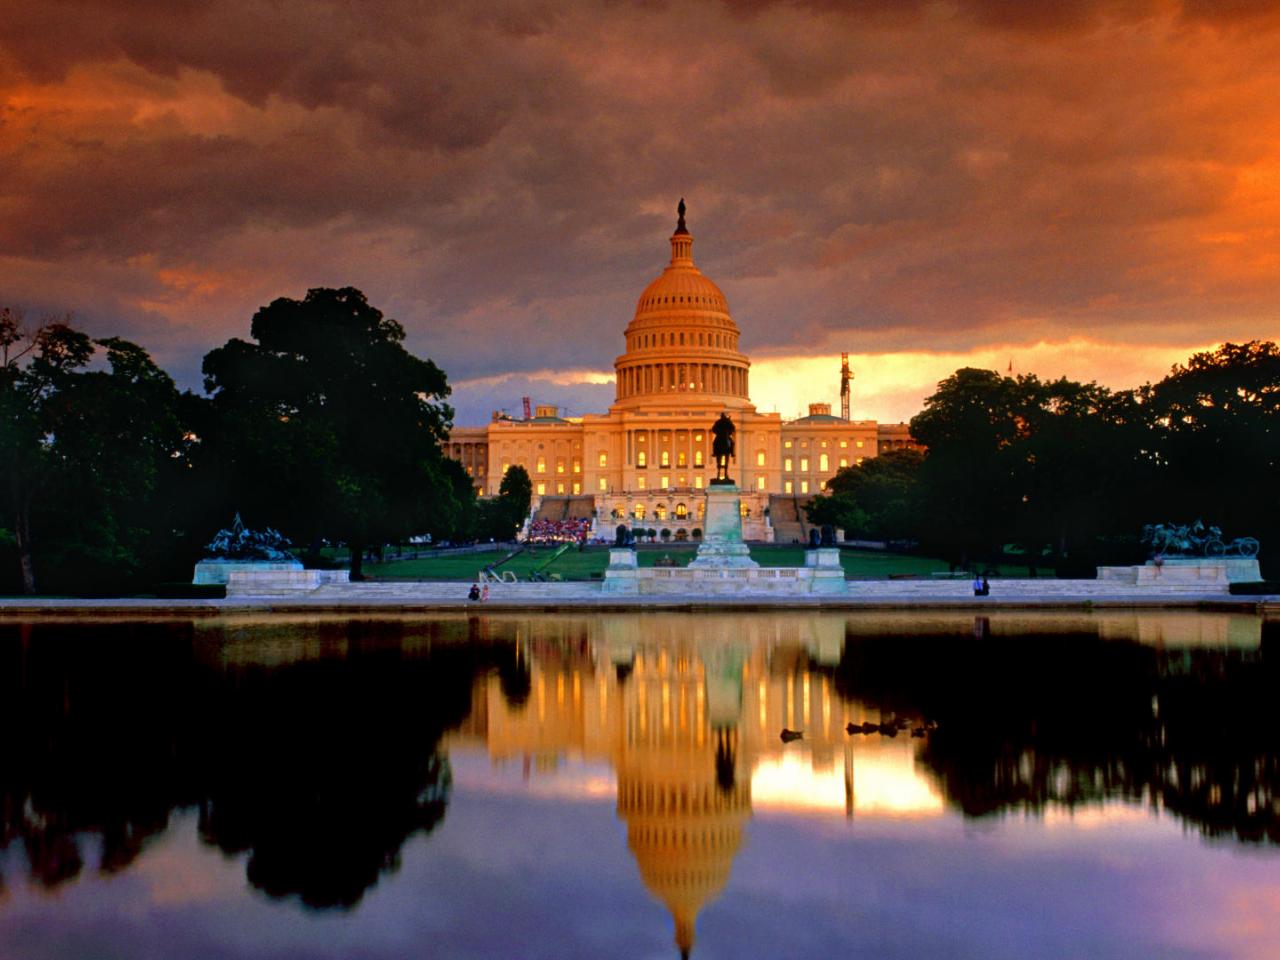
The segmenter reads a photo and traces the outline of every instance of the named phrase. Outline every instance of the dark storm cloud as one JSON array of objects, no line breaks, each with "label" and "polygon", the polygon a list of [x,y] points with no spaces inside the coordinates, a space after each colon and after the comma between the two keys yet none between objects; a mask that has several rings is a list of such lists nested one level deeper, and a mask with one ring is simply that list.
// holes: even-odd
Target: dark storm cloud
[{"label": "dark storm cloud", "polygon": [[[314,286],[354,284],[408,327],[411,347],[440,361],[457,381],[555,369],[609,369],[640,289],[665,264],[675,198],[687,195],[699,264],[723,286],[752,353],[804,353],[836,342],[861,351],[950,350],[1071,335],[1180,343],[1277,334],[1278,277],[1274,86],[1280,78],[1280,19],[1266,3],[1069,2],[650,3],[296,3],[261,0],[0,0],[0,300],[80,313],[88,326],[138,337],[178,370],[197,370],[200,353],[246,328],[258,304]],[[468,407],[518,403],[520,383],[503,403],[490,380]]]}]

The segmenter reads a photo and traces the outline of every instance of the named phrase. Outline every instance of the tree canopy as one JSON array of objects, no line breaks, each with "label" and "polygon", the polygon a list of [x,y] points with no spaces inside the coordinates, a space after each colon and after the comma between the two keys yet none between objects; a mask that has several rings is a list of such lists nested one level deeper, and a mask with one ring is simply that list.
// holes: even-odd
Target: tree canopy
[{"label": "tree canopy", "polygon": [[[117,589],[145,571],[154,571],[174,538],[171,490],[182,480],[187,444],[179,413],[180,399],[173,382],[140,346],[118,338],[92,339],[63,320],[47,320],[26,331],[13,311],[5,311],[0,321],[4,365],[0,378],[0,472],[23,591]],[[105,353],[105,369],[89,366],[99,348]]]},{"label": "tree canopy", "polygon": [[354,577],[359,577],[362,548],[417,534],[448,535],[456,529],[464,510],[440,445],[448,435],[452,417],[446,376],[432,361],[415,357],[403,347],[404,328],[372,306],[359,290],[316,288],[300,300],[279,298],[253,315],[251,333],[256,343],[235,339],[207,354],[204,361],[205,389],[212,397],[207,450],[224,472],[225,485],[246,516],[268,520],[296,540],[317,549],[322,540],[342,540],[351,545]]}]

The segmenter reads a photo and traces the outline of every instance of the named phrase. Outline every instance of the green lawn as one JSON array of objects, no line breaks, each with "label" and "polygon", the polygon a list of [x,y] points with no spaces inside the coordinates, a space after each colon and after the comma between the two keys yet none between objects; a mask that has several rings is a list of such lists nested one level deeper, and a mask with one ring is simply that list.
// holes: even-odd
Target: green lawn
[{"label": "green lawn", "polygon": [[[506,556],[504,550],[488,552],[388,562],[380,564],[367,563],[364,568],[369,576],[377,578],[447,580],[473,581],[481,568]],[[928,558],[846,549],[840,552],[846,577],[924,576],[948,570],[946,562]],[[572,547],[543,570],[566,580],[584,580],[602,576],[608,562],[608,546],[593,546],[581,552]],[[763,545],[751,547],[751,557],[763,566],[803,566],[805,549],[792,545]],[[652,566],[658,560],[668,556],[682,567],[692,560],[696,550],[695,545],[672,545],[639,549],[637,558],[641,566]],[[555,551],[551,547],[538,547],[533,555],[526,551],[500,567],[500,571],[510,570],[521,580],[527,580],[532,573],[545,565]],[[1018,575],[1011,568],[1008,573]]]}]

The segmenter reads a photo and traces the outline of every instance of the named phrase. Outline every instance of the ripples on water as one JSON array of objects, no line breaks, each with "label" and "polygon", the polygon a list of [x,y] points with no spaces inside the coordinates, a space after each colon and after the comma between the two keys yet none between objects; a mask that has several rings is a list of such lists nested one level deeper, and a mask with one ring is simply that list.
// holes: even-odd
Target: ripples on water
[{"label": "ripples on water", "polygon": [[1237,614],[855,615],[784,613],[340,619],[230,618],[190,621],[0,624],[0,957],[428,957],[835,956],[1280,956],[1279,625]]}]

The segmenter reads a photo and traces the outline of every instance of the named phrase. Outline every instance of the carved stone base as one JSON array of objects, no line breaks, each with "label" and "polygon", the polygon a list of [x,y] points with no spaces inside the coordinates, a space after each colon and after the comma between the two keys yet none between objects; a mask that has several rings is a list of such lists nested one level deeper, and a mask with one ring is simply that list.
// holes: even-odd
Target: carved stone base
[{"label": "carved stone base", "polygon": [[195,564],[193,584],[202,585],[227,584],[231,571],[265,573],[287,571],[303,571],[303,564],[299,561],[242,561],[206,559]]},{"label": "carved stone base", "polygon": [[759,565],[750,558],[749,549],[743,541],[740,492],[735,484],[712,486],[708,487],[703,540],[698,549],[696,557],[690,564],[690,568],[742,569],[755,568]]}]

